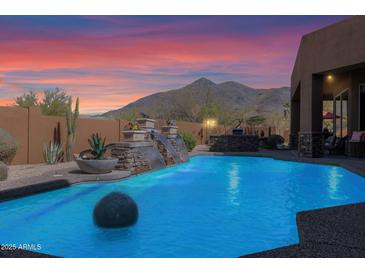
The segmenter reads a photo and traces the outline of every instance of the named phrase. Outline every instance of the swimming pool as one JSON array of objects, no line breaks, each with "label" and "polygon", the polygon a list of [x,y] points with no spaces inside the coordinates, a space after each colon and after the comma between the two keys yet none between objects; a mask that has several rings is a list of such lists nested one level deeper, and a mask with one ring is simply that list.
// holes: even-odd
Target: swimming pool
[{"label": "swimming pool", "polygon": [[[81,184],[66,188],[6,202],[0,203],[0,244],[41,244],[41,252],[67,257],[233,257],[296,243],[298,239],[295,216],[298,211],[365,201],[365,179],[344,169],[338,167],[273,160],[269,158],[219,156],[194,156],[187,163],[138,176],[116,183]],[[96,227],[93,223],[92,213],[95,202],[112,191],[120,191],[126,193],[135,199],[139,207],[139,220],[134,227],[108,230]]]}]

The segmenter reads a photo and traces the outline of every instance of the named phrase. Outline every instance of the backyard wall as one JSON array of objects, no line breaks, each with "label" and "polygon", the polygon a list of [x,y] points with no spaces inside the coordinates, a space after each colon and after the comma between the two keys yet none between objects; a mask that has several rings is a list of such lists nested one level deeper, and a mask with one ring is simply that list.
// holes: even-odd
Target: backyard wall
[{"label": "backyard wall", "polygon": [[[34,164],[43,162],[43,145],[49,142],[53,139],[54,130],[60,123],[61,140],[63,144],[66,144],[67,131],[65,118],[57,116],[43,116],[38,108],[0,107],[0,128],[3,128],[12,134],[18,143],[18,150],[12,164]],[[78,153],[89,148],[88,139],[92,133],[101,133],[103,137],[106,137],[106,143],[112,143],[122,140],[121,131],[128,122],[126,121],[119,121],[111,119],[101,119],[79,118],[77,125],[78,127],[76,141],[74,148],[74,153]],[[197,138],[198,144],[204,143],[205,139],[200,138],[199,133],[203,126],[199,123],[182,122],[178,120],[177,125],[180,132],[190,132]],[[163,121],[157,121],[157,127],[163,125]]]},{"label": "backyard wall", "polygon": [[[3,128],[11,133],[18,143],[18,150],[12,164],[32,164],[43,163],[43,145],[53,140],[54,130],[60,123],[61,143],[66,144],[67,131],[65,118],[58,116],[43,116],[38,108],[4,107],[0,106],[0,128]],[[129,123],[126,121],[121,121],[109,119],[78,118],[78,125],[76,141],[74,148],[74,153],[79,153],[84,150],[89,148],[88,139],[92,133],[99,133],[106,138],[106,143],[112,143],[122,141],[122,137],[121,130]],[[198,144],[204,144],[206,140],[206,135],[218,135],[232,132],[231,128],[227,129],[220,125],[207,130],[202,123],[197,123],[181,121],[176,121],[179,132],[188,132],[195,136]],[[284,136],[287,141],[289,132],[277,132],[272,127],[271,134],[278,133]],[[262,129],[267,137],[269,128],[260,127],[255,128],[260,133]],[[156,120],[156,129],[164,125],[164,121]]]}]

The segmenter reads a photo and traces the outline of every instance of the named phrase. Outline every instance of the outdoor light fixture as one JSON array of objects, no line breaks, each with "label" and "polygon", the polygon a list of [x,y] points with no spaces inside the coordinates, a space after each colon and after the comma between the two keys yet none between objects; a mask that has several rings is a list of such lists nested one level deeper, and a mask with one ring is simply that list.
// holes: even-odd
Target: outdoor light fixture
[{"label": "outdoor light fixture", "polygon": [[327,81],[328,79],[329,81],[333,80],[333,75],[328,75],[327,77]]},{"label": "outdoor light fixture", "polygon": [[206,120],[206,124],[208,127],[212,127],[216,125],[217,121],[213,119],[208,119]]},{"label": "outdoor light fixture", "polygon": [[213,119],[206,119],[205,122],[206,140],[206,144],[208,144],[208,138],[209,140],[208,135],[209,135],[208,130],[211,128],[215,127],[217,124],[217,120]]}]

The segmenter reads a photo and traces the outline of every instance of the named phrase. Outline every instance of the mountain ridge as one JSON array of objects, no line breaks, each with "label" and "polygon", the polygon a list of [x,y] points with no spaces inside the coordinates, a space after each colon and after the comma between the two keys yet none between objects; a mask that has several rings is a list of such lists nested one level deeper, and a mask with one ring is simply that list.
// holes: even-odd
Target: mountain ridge
[{"label": "mountain ridge", "polygon": [[205,77],[202,77],[183,87],[166,91],[154,93],[139,99],[125,106],[115,110],[111,110],[101,115],[104,117],[119,117],[128,116],[128,114],[142,112],[158,119],[170,119],[183,120],[195,122],[200,122],[202,119],[201,115],[202,107],[214,103],[219,105],[222,112],[240,112],[248,110],[254,115],[268,115],[274,112],[281,112],[283,104],[289,102],[290,94],[289,87],[285,87],[262,89],[264,88],[256,89],[235,81],[226,81],[218,84]]}]

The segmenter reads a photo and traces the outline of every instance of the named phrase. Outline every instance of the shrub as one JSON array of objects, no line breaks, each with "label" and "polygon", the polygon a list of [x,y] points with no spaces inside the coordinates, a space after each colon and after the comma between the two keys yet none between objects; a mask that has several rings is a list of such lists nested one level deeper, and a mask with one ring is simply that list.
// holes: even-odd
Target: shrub
[{"label": "shrub", "polygon": [[6,164],[10,164],[15,156],[17,149],[17,145],[16,141],[12,135],[7,131],[4,129],[0,128],[0,161],[4,162]]},{"label": "shrub", "polygon": [[188,151],[192,151],[194,147],[195,147],[197,142],[196,139],[191,133],[187,132],[183,132],[180,134],[188,150]]},{"label": "shrub", "polygon": [[0,181],[5,180],[7,179],[8,175],[8,169],[6,165],[2,162],[0,160]]},{"label": "shrub", "polygon": [[265,148],[272,149],[276,149],[278,144],[283,144],[285,140],[282,136],[273,134],[275,135],[273,135],[269,136],[266,141],[264,145]]},{"label": "shrub", "polygon": [[44,144],[43,149],[43,155],[44,159],[47,164],[55,164],[61,161],[63,156],[62,145],[61,143],[51,141],[48,145]]}]

